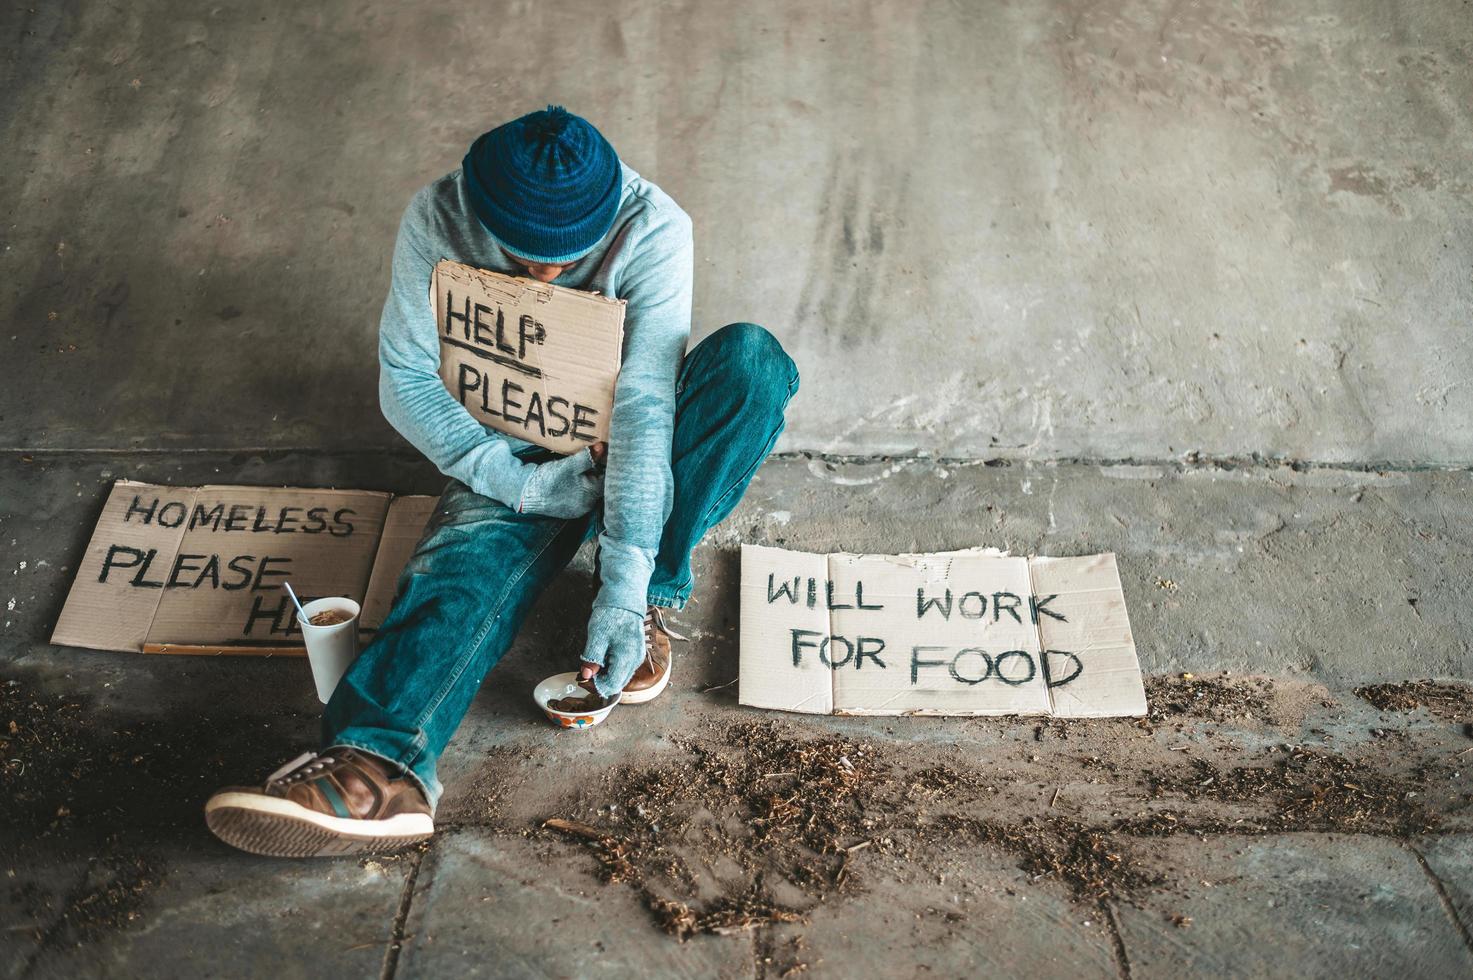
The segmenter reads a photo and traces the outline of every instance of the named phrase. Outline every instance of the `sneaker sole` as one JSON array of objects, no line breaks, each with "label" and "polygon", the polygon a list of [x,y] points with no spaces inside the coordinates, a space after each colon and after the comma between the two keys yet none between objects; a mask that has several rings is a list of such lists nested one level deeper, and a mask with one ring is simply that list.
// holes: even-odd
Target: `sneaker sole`
[{"label": "sneaker sole", "polygon": [[648,688],[638,691],[625,690],[620,700],[620,705],[631,705],[644,703],[654,699],[668,686],[673,669],[673,656],[671,663],[664,676],[655,684]]},{"label": "sneaker sole", "polygon": [[223,842],[252,854],[276,857],[337,856],[391,851],[429,838],[433,833],[433,820],[428,814],[401,814],[385,820],[348,820],[315,812],[290,801],[253,793],[230,792],[217,794],[205,804],[205,817],[208,828]]}]

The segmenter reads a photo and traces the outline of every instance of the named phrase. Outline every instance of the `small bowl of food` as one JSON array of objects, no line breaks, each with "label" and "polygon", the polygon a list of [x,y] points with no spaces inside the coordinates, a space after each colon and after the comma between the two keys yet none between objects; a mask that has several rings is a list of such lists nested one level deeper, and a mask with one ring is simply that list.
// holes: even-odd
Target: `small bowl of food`
[{"label": "small bowl of food", "polygon": [[601,723],[620,701],[621,694],[606,698],[579,685],[577,672],[565,672],[546,678],[533,689],[534,700],[551,722],[565,728],[584,729]]}]

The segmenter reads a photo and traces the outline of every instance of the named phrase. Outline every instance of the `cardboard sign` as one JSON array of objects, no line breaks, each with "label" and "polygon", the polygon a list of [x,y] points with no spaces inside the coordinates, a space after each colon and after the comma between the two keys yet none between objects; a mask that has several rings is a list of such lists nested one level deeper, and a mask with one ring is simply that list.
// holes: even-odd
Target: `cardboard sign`
[{"label": "cardboard sign", "polygon": [[301,634],[282,582],[289,580],[303,602],[322,596],[349,596],[363,604],[362,629],[371,633],[388,611],[397,577],[437,499],[363,491],[232,486],[170,487],[123,480],[114,483],[50,641],[56,644],[109,650],[180,653],[301,653]]},{"label": "cardboard sign", "polygon": [[376,628],[389,613],[396,590],[397,581],[420,538],[429,518],[437,506],[439,498],[424,496],[394,497],[389,506],[369,580],[361,615],[362,623]]},{"label": "cardboard sign", "polygon": [[442,259],[436,266],[432,279],[433,304],[440,338],[440,377],[453,396],[479,421],[509,435],[566,454],[595,442],[607,440],[615,386],[621,358],[625,301],[474,268]]},{"label": "cardboard sign", "polygon": [[805,553],[745,544],[742,549],[740,656],[740,703],[795,712],[865,715],[986,715],[1039,714],[1070,718],[1140,715],[1146,712],[1144,688],[1113,553],[1073,558],[1020,558],[991,549],[899,556]]}]

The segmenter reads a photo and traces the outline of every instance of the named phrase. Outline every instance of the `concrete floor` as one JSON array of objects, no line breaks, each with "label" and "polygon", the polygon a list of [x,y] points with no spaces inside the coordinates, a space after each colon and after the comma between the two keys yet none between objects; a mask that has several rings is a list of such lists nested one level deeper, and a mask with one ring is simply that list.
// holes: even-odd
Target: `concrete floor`
[{"label": "concrete floor", "polygon": [[[166,797],[119,769],[121,824],[75,813],[31,840],[0,843],[0,976],[51,976],[780,975],[792,927],[675,943],[652,929],[632,893],[594,882],[585,856],[520,834],[566,801],[529,772],[485,769],[498,747],[590,772],[648,749],[660,732],[748,715],[720,685],[735,676],[735,547],[741,542],[892,552],[986,544],[1045,554],[1117,551],[1144,668],[1154,674],[1227,670],[1320,687],[1338,704],[1271,732],[1295,745],[1333,729],[1350,748],[1391,727],[1451,760],[1467,745],[1456,724],[1380,715],[1347,693],[1365,681],[1473,677],[1473,332],[1473,19],[1462,0],[1238,2],[588,3],[44,4],[0,8],[0,412],[0,681],[82,702],[87,746],[172,731],[184,723],[219,725],[209,759]],[[430,851],[383,862],[252,862],[214,844],[194,817],[216,771],[251,780],[312,739],[314,705],[299,662],[152,658],[54,648],[45,641],[111,480],[312,485],[436,493],[441,481],[378,416],[374,343],[392,235],[411,192],[450,168],[487,125],[559,101],[596,122],[630,164],[670,192],[696,220],[696,338],[733,319],[764,322],[790,347],[805,376],[781,444],[743,506],[698,552],[701,592],[683,622],[699,639],[648,726],[554,738],[518,692],[578,648],[561,607],[588,601],[587,569],[579,564],[546,598],[447,757],[450,825]],[[1413,839],[1317,833],[1172,838],[1159,856],[1184,870],[1178,890],[1084,908],[987,849],[956,860],[954,890],[876,864],[865,892],[815,911],[801,934],[810,975],[1377,975],[1462,976],[1473,971],[1473,830],[1466,799],[1437,836]],[[818,719],[803,730],[996,755],[1017,751],[1033,728]],[[103,929],[77,925],[141,854],[152,882]],[[489,772],[515,797],[494,821],[469,819],[469,802]],[[1228,743],[1260,747],[1270,733],[1226,728]],[[598,919],[570,943],[566,922]]]}]

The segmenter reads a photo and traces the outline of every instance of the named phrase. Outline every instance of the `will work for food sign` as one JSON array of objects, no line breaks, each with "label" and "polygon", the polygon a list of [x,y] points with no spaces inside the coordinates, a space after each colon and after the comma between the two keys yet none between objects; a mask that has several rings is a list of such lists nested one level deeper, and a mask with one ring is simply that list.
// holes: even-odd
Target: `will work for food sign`
[{"label": "will work for food sign", "polygon": [[608,438],[615,384],[620,366],[625,308],[624,301],[441,260],[432,277],[432,299],[440,341],[440,376],[448,391],[479,421],[507,434],[566,454]]},{"label": "will work for food sign", "polygon": [[1040,714],[1067,717],[1138,716],[1146,710],[1141,674],[1113,553],[1070,558],[1011,557],[991,549],[899,556],[806,553],[756,546],[742,547],[740,701],[745,705],[809,713],[979,715]]}]

